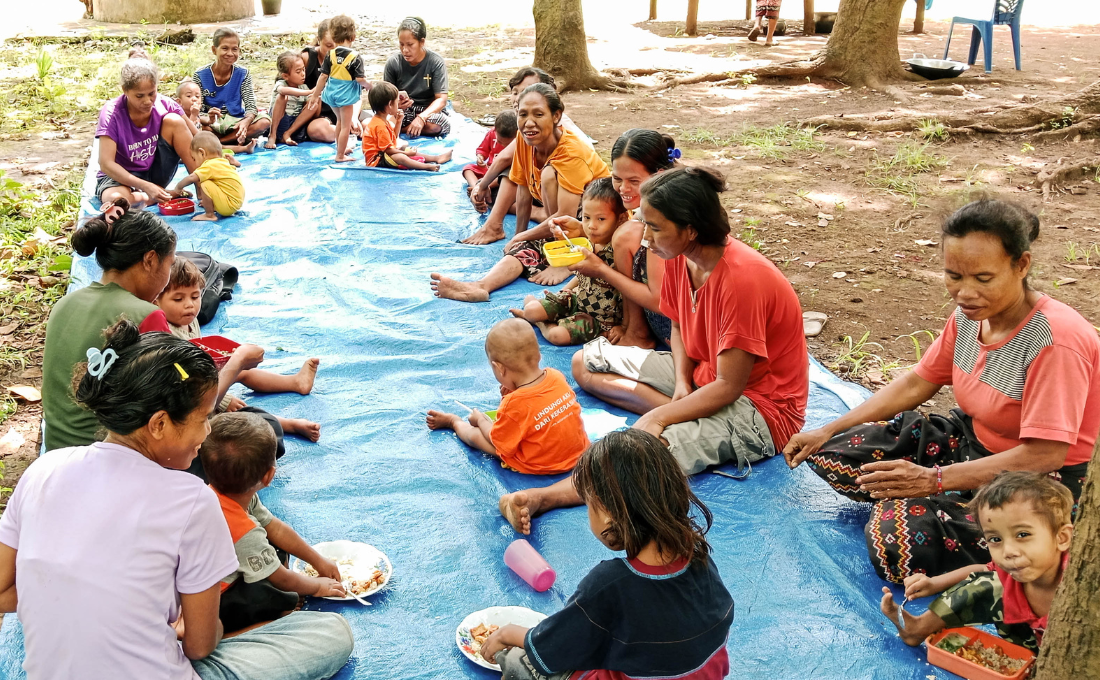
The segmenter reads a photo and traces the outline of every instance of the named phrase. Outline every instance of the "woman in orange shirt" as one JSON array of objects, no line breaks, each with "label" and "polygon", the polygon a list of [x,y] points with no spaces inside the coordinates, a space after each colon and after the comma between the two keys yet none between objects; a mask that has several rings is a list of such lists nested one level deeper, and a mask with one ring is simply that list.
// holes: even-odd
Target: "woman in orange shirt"
[{"label": "woman in orange shirt", "polygon": [[[522,276],[539,285],[556,285],[571,275],[567,268],[550,268],[541,251],[542,243],[553,239],[551,224],[559,217],[576,217],[585,185],[593,180],[610,176],[610,170],[596,152],[578,136],[561,124],[565,106],[554,88],[543,83],[536,83],[526,88],[520,96],[517,114],[520,139],[525,143],[517,145],[509,180],[517,186],[516,209],[517,234],[505,249],[505,255],[482,280],[474,282],[456,281],[436,273],[431,274],[433,291],[440,297],[470,302],[488,301],[490,293]],[[531,230],[526,228],[536,199],[544,204],[550,218]],[[580,223],[575,220],[563,220],[561,225],[569,237],[581,237]]]}]

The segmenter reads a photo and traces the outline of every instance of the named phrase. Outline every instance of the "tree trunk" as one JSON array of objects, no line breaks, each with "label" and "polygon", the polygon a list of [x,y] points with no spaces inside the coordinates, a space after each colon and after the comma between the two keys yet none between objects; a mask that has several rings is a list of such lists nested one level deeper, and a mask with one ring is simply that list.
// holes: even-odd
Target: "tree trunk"
[{"label": "tree trunk", "polygon": [[536,43],[533,65],[543,69],[552,74],[557,82],[559,91],[615,88],[616,84],[598,73],[590,63],[587,50],[587,39],[584,27],[581,0],[534,0],[533,11],[536,34]]},{"label": "tree trunk", "polygon": [[877,87],[886,83],[914,79],[913,75],[902,68],[898,44],[898,31],[905,0],[841,0],[835,24],[824,51],[818,58],[819,62],[815,75],[836,78],[854,87],[862,86]]},{"label": "tree trunk", "polygon": [[697,20],[699,4],[699,0],[688,0],[686,24],[685,29],[685,34],[689,36],[696,36],[698,33]]},{"label": "tree trunk", "polygon": [[657,0],[650,0],[649,19],[651,21],[657,20]]},{"label": "tree trunk", "polygon": [[1071,678],[1100,678],[1100,456],[1100,441],[1098,441],[1078,507],[1070,560],[1049,612],[1048,625],[1037,662],[1035,680],[1063,680]]},{"label": "tree trunk", "polygon": [[804,11],[803,34],[804,35],[808,36],[816,34],[816,23],[814,17],[815,11],[815,5],[814,0],[804,0]]}]

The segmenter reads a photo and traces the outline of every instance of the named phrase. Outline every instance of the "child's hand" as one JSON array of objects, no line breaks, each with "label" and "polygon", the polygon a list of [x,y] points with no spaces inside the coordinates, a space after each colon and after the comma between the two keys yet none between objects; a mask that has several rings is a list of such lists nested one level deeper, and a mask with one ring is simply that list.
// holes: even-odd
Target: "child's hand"
[{"label": "child's hand", "polygon": [[471,425],[475,427],[479,427],[480,420],[487,417],[482,413],[476,409],[473,409],[468,417],[468,421]]},{"label": "child's hand", "polygon": [[230,395],[230,400],[225,411],[232,413],[240,410],[246,407],[247,403],[240,398],[234,395]]},{"label": "child's hand", "polygon": [[508,647],[501,641],[501,628],[490,635],[482,645],[480,651],[481,657],[490,663],[496,663],[495,659],[496,655]]},{"label": "child's hand", "polygon": [[934,580],[926,574],[917,573],[910,576],[904,579],[905,597],[911,600],[936,594],[940,591]]},{"label": "child's hand", "polygon": [[343,585],[340,581],[324,577],[318,577],[314,580],[317,584],[317,589],[314,594],[316,597],[346,597],[346,592]]},{"label": "child's hand", "polygon": [[478,153],[476,156],[476,165],[480,167],[486,167],[486,159]]},{"label": "child's hand", "polygon": [[338,581],[343,581],[338,567],[335,562],[323,557],[320,559],[309,564],[318,572],[319,576]]},{"label": "child's hand", "polygon": [[622,338],[626,330],[620,325],[616,325],[607,331],[605,335],[611,344],[617,344]]},{"label": "child's hand", "polygon": [[513,392],[514,390],[501,384],[499,390],[502,397],[507,395]]}]

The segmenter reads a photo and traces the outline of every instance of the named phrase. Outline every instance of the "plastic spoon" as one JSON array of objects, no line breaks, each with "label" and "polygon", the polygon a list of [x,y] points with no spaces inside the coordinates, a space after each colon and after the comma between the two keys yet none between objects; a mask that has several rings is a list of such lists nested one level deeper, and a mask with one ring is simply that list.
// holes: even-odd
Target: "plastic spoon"
[{"label": "plastic spoon", "polygon": [[366,606],[372,606],[372,603],[364,599],[352,590],[350,582],[344,580],[343,585],[345,586],[345,590],[348,595],[350,595],[360,603]]},{"label": "plastic spoon", "polygon": [[909,597],[905,596],[899,606],[897,617],[898,623],[901,628],[905,629],[904,611],[905,613],[904,606],[908,601]]}]

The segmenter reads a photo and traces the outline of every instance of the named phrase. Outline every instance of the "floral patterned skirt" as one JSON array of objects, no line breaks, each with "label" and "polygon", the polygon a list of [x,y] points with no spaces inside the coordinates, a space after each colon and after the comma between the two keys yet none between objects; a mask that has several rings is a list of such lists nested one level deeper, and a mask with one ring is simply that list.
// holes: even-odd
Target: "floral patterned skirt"
[{"label": "floral patterned skirt", "polygon": [[[876,501],[864,531],[870,558],[881,578],[897,583],[914,573],[937,575],[971,564],[987,563],[990,559],[984,538],[967,506],[972,492],[949,492],[930,497]],[[836,436],[807,459],[813,470],[839,493],[857,501],[874,502],[868,493],[861,491],[855,482],[862,464],[884,460],[907,460],[923,467],[942,466],[978,459],[992,454],[980,444],[972,429],[970,417],[955,408],[948,416],[934,415],[926,417],[914,411],[902,412],[890,421],[860,425]],[[1079,497],[1087,465],[1082,464],[1063,468],[1052,475],[1070,489],[1075,499]]]}]

